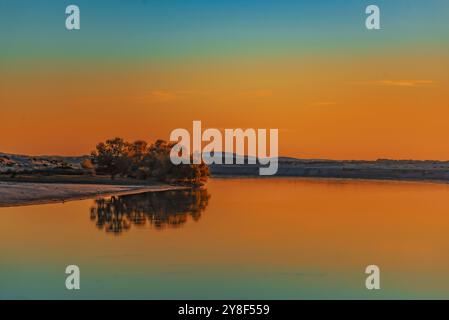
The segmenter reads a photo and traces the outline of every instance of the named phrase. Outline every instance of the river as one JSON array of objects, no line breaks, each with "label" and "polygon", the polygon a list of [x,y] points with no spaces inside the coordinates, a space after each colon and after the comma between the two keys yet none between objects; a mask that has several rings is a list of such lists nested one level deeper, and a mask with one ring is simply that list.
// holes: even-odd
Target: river
[{"label": "river", "polygon": [[[449,298],[449,185],[441,184],[405,182],[311,179],[211,179],[204,191],[175,191],[69,202],[58,204],[4,208],[0,208],[0,299],[95,299],[309,299],[360,298],[364,299],[395,298]],[[380,290],[367,290],[365,286],[365,267],[376,264],[380,269]],[[80,290],[67,291],[65,269],[70,264],[80,268]]]}]

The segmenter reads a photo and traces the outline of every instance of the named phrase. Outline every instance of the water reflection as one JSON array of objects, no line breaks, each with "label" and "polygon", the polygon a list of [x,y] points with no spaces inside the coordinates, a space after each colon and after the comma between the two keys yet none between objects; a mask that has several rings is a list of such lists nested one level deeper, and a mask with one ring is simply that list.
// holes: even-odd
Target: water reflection
[{"label": "water reflection", "polygon": [[130,229],[132,225],[141,226],[149,224],[158,229],[182,226],[188,220],[189,216],[195,221],[199,220],[203,211],[206,209],[210,196],[207,189],[192,189],[188,190],[181,190],[162,192],[154,192],[98,199],[94,203],[90,210],[90,219],[95,222],[97,227],[104,230],[109,233],[120,234],[124,231]]}]

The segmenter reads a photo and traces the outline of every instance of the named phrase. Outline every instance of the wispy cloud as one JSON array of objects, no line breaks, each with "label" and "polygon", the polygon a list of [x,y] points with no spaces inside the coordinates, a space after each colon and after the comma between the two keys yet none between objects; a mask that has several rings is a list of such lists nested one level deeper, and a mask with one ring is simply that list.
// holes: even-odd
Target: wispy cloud
[{"label": "wispy cloud", "polygon": [[429,86],[434,85],[434,81],[430,80],[382,80],[375,83],[385,86],[389,86],[408,87],[416,87]]},{"label": "wispy cloud", "polygon": [[138,100],[148,102],[170,102],[193,95],[196,93],[194,91],[184,90],[154,90],[146,94],[136,97],[135,96],[136,100]]},{"label": "wispy cloud", "polygon": [[384,79],[386,80],[370,81],[352,82],[349,84],[358,85],[377,86],[398,87],[427,87],[435,85],[436,82],[432,80],[396,80]]},{"label": "wispy cloud", "polygon": [[248,91],[242,92],[242,94],[241,95],[248,98],[266,98],[271,97],[273,96],[273,92],[269,90],[251,90],[253,91]]}]

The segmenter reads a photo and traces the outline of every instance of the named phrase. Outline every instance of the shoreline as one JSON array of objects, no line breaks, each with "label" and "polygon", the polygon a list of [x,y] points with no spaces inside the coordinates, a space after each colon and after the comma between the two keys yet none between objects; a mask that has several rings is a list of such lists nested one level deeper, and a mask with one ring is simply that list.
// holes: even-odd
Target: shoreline
[{"label": "shoreline", "polygon": [[0,181],[0,208],[26,206],[60,203],[83,200],[94,199],[99,197],[118,196],[150,192],[162,192],[176,190],[186,190],[191,187],[185,186],[177,186],[165,184],[155,185],[108,185],[98,184],[62,183],[9,182],[4,182]]},{"label": "shoreline", "polygon": [[[27,206],[51,204],[92,199],[101,197],[120,196],[151,192],[163,192],[175,190],[187,190],[191,188],[190,186],[181,186],[165,184],[142,185],[136,184],[108,184],[96,183],[92,180],[90,183],[70,182],[72,181],[56,182],[0,181],[0,208]],[[449,181],[441,179],[397,178],[350,177],[296,176],[285,176],[231,175],[226,174],[224,175],[214,175],[210,179],[222,179],[226,180],[239,179],[293,179],[323,181],[323,180],[342,181],[362,181],[371,182],[375,181],[384,182],[414,183],[449,184]]]},{"label": "shoreline", "polygon": [[[449,183],[449,162],[426,161],[404,160],[398,161],[388,160],[366,161],[346,161],[324,160],[284,160],[279,162],[277,173],[272,177],[328,179],[350,179],[396,181],[415,181],[420,182],[424,181],[436,183]],[[255,165],[210,165],[212,176],[217,177],[258,177],[260,165]]]},{"label": "shoreline", "polygon": [[344,180],[351,181],[364,181],[368,182],[372,181],[387,182],[422,183],[441,184],[449,184],[449,180],[443,179],[435,179],[405,178],[371,177],[346,177],[324,176],[305,176],[283,175],[266,176],[252,175],[236,175],[224,174],[222,175],[215,175],[210,178],[215,179],[221,179],[225,180],[230,179],[257,179],[261,180],[280,179],[288,179],[311,180],[316,180],[318,181],[323,180],[340,181]]}]

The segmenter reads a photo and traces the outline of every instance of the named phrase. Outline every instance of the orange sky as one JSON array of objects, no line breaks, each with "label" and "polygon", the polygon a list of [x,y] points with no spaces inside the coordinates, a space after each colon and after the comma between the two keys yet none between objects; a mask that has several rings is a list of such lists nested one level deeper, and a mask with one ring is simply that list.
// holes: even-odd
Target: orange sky
[{"label": "orange sky", "polygon": [[129,139],[168,139],[171,130],[182,127],[191,129],[193,120],[201,120],[204,127],[227,128],[279,128],[280,155],[313,158],[360,159],[394,158],[435,159],[449,159],[449,89],[449,61],[446,54],[421,51],[404,56],[403,52],[374,53],[354,56],[342,54],[289,57],[283,56],[265,58],[213,59],[202,61],[194,59],[169,63],[129,63],[125,65],[81,63],[72,65],[60,62],[25,63],[19,68],[4,67],[0,79],[0,116],[2,120],[0,131],[0,151],[13,153],[78,155],[89,153],[98,141],[117,136]]}]

